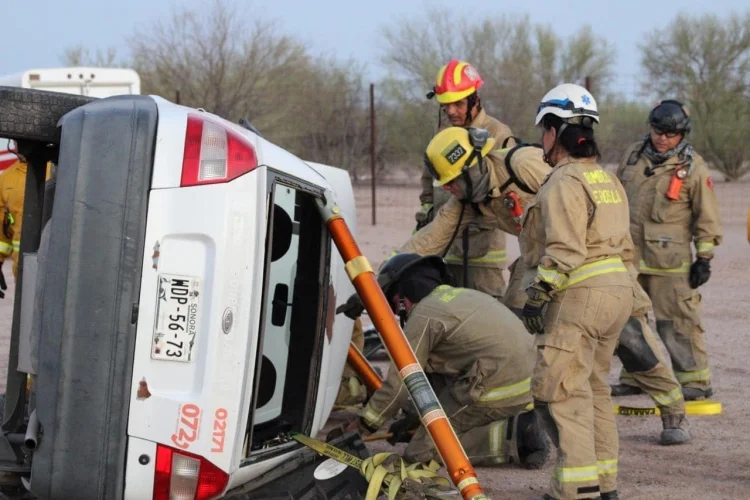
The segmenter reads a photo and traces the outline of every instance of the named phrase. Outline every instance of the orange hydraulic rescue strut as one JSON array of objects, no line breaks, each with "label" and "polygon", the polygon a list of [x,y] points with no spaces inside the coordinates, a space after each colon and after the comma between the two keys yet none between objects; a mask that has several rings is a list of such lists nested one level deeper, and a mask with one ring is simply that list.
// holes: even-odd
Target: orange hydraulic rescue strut
[{"label": "orange hydraulic rescue strut", "polygon": [[346,271],[365,307],[399,373],[399,374],[419,413],[423,424],[432,438],[454,485],[459,489],[464,500],[488,500],[479,484],[476,473],[446,416],[421,366],[417,360],[378,283],[370,263],[362,254],[336,204],[331,191],[326,189],[323,199],[317,198],[318,208],[335,244],[345,263]]},{"label": "orange hydraulic rescue strut", "polygon": [[381,378],[366,358],[353,343],[350,343],[347,360],[352,368],[362,379],[367,388],[372,392],[379,390],[383,385]]}]

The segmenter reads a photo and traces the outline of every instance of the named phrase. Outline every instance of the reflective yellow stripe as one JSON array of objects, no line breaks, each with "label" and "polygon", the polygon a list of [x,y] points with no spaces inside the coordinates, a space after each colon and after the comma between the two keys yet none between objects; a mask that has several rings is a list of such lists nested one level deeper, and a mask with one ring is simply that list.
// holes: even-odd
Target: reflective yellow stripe
[{"label": "reflective yellow stripe", "polygon": [[[494,250],[488,252],[484,256],[480,257],[472,258],[468,259],[470,263],[501,263],[506,262],[507,258],[507,254],[505,250]],[[456,256],[450,255],[446,256],[445,260],[450,263],[462,263],[464,258]]]},{"label": "reflective yellow stripe", "polygon": [[689,372],[681,372],[675,371],[675,375],[677,379],[680,383],[694,382],[705,381],[709,381],[711,376],[710,367],[702,370]]},{"label": "reflective yellow stripe", "polygon": [[503,442],[507,420],[493,422],[490,426],[489,433],[489,443],[490,455],[495,459],[495,463],[505,463],[502,451]]},{"label": "reflective yellow stripe", "polygon": [[19,251],[20,247],[20,240],[13,240],[12,243],[13,248],[15,251]]},{"label": "reflective yellow stripe", "polygon": [[641,258],[639,270],[641,272],[656,272],[677,273],[675,274],[684,273],[688,273],[690,269],[690,262],[683,262],[680,268],[653,268],[646,265],[645,261]]},{"label": "reflective yellow stripe", "polygon": [[433,295],[437,298],[442,302],[447,303],[452,301],[455,297],[464,292],[467,289],[459,288],[455,288],[448,285],[440,285],[433,291],[431,295]]},{"label": "reflective yellow stripe", "polygon": [[537,267],[538,276],[541,280],[551,284],[555,289],[560,290],[581,282],[587,279],[601,275],[613,273],[628,273],[620,257],[613,257],[582,265],[566,276],[566,275],[555,270],[547,269],[541,266]]},{"label": "reflective yellow stripe", "polygon": [[598,481],[598,468],[596,464],[592,466],[578,467],[573,468],[567,467],[558,467],[553,470],[553,478],[563,483]]},{"label": "reflective yellow stripe", "polygon": [[558,289],[562,289],[567,280],[567,276],[553,269],[548,269],[540,265],[537,269],[538,275],[541,280],[546,282],[553,286],[553,288]]},{"label": "reflective yellow stripe", "polygon": [[12,253],[13,249],[13,247],[9,244],[4,242],[0,242],[0,255],[8,256]]},{"label": "reflective yellow stripe", "polygon": [[423,203],[421,206],[421,208],[423,212],[427,212],[433,205],[432,203]]},{"label": "reflective yellow stripe", "polygon": [[612,474],[616,474],[618,471],[618,459],[612,459],[608,460],[597,460],[597,470],[599,475]]},{"label": "reflective yellow stripe", "polygon": [[372,427],[378,427],[382,426],[385,420],[383,416],[379,414],[372,410],[368,404],[365,408],[362,414],[362,418]]},{"label": "reflective yellow stripe", "polygon": [[680,387],[676,387],[676,388],[668,392],[659,394],[651,395],[652,399],[659,405],[666,406],[670,404],[683,399],[683,395]]},{"label": "reflective yellow stripe", "polygon": [[521,395],[530,392],[531,378],[528,378],[517,383],[507,386],[494,388],[487,391],[478,399],[482,402],[497,401]]},{"label": "reflective yellow stripe", "polygon": [[696,246],[697,253],[707,253],[713,251],[713,250],[715,246],[713,242],[699,242]]}]

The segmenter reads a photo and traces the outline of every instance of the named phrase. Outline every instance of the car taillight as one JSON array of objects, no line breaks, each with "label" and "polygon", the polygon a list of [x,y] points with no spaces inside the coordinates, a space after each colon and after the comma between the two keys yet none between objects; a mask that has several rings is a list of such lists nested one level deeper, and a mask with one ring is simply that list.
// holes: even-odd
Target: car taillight
[{"label": "car taillight", "polygon": [[227,182],[253,170],[258,166],[257,155],[252,145],[242,136],[214,122],[193,114],[188,114],[183,160],[181,182],[181,187]]},{"label": "car taillight", "polygon": [[230,476],[202,457],[157,444],[153,500],[211,500],[219,497],[226,487]]}]

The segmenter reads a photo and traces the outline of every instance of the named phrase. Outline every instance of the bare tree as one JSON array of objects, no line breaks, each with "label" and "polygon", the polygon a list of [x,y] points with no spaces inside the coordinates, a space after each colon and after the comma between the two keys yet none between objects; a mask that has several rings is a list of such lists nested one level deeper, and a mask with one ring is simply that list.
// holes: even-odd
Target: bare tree
[{"label": "bare tree", "polygon": [[95,53],[91,53],[90,49],[80,45],[66,49],[64,53],[60,58],[63,65],[68,66],[82,66],[105,67],[123,67],[127,64],[117,60],[116,48],[110,47],[105,50],[97,49]]},{"label": "bare tree", "polygon": [[750,10],[742,15],[732,14],[723,20],[710,13],[699,17],[681,14],[666,28],[654,31],[640,47],[642,54],[642,63],[649,86],[664,98],[677,98],[686,102],[694,123],[696,146],[719,171],[730,181],[738,180],[750,170],[750,148],[746,139],[750,136],[750,26]]},{"label": "bare tree", "polygon": [[247,23],[244,13],[225,0],[215,0],[200,10],[181,9],[167,22],[157,22],[147,29],[137,31],[129,40],[135,69],[141,74],[144,92],[155,93],[170,98],[179,90],[182,102],[191,106],[204,108],[214,113],[230,119],[250,117],[260,129],[272,129],[281,123],[291,110],[284,109],[286,98],[300,82],[295,76],[300,68],[306,67],[310,58],[301,44],[289,37],[278,34],[276,23],[257,20]]},{"label": "bare tree", "polygon": [[383,30],[384,62],[389,71],[387,86],[390,105],[401,111],[392,115],[387,126],[401,128],[401,121],[407,121],[413,126],[409,135],[400,134],[397,140],[392,133],[390,139],[399,141],[398,151],[412,151],[413,162],[416,166],[436,123],[437,105],[424,101],[424,91],[432,86],[439,67],[454,58],[467,60],[477,67],[485,82],[480,94],[482,104],[490,114],[511,126],[513,132],[527,140],[536,140],[538,133],[533,127],[534,111],[543,93],[562,81],[583,81],[585,76],[592,75],[603,92],[612,74],[614,52],[606,40],[595,35],[587,25],[565,42],[557,37],[551,27],[532,24],[528,16],[518,18],[505,16],[477,21],[473,19],[457,17],[448,10],[430,10],[424,22],[416,23],[411,19],[400,19]]}]

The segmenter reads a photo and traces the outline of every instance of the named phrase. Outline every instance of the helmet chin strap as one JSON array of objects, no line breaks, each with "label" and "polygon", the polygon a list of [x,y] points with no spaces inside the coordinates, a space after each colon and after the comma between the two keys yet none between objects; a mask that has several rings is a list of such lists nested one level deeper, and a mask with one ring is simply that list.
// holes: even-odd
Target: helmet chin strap
[{"label": "helmet chin strap", "polygon": [[399,290],[398,300],[399,298],[398,309],[397,314],[398,314],[402,330],[405,326],[407,315],[406,307],[404,298],[403,293]]},{"label": "helmet chin strap", "polygon": [[555,141],[549,151],[543,151],[543,161],[550,166],[554,168],[555,165],[551,158],[551,156],[555,149],[558,144],[560,136],[561,136],[563,131],[567,128],[568,124],[567,122],[563,122],[559,129],[556,132],[556,136]]}]

